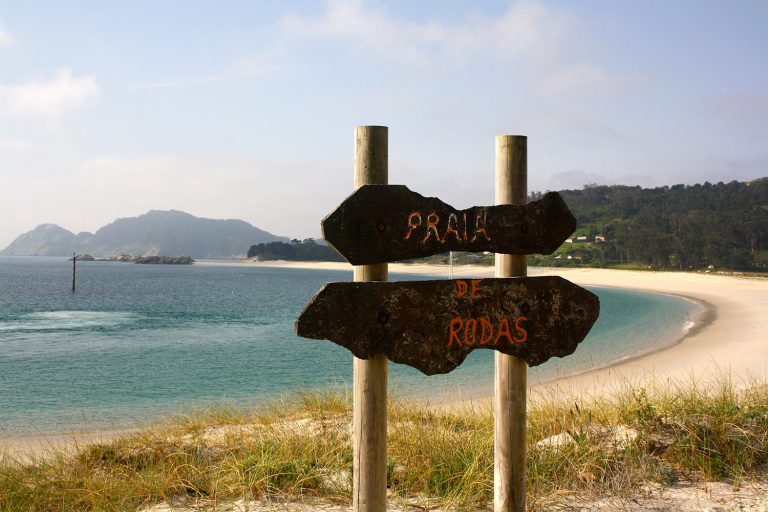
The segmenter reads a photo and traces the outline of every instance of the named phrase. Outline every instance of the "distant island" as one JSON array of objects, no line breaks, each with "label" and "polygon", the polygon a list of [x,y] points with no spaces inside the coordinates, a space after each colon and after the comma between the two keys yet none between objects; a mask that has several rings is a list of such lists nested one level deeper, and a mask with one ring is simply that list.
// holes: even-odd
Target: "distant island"
[{"label": "distant island", "polygon": [[83,232],[75,234],[54,224],[44,224],[18,237],[7,247],[1,251],[0,255],[21,256],[70,256],[74,253],[91,255],[98,257],[126,254],[143,256],[184,255],[197,259],[216,258],[243,258],[251,244],[262,242],[289,242],[289,238],[274,235],[241,220],[230,219],[226,220],[199,218],[184,212],[173,210],[165,211],[153,210],[137,217],[119,219],[101,228],[94,233]]},{"label": "distant island", "polygon": [[84,261],[91,262],[95,261],[102,262],[121,262],[141,264],[183,265],[189,265],[194,263],[194,259],[188,256],[170,257],[172,256],[137,256],[123,255],[100,259],[95,258],[89,254],[80,254],[75,256],[75,261]]}]

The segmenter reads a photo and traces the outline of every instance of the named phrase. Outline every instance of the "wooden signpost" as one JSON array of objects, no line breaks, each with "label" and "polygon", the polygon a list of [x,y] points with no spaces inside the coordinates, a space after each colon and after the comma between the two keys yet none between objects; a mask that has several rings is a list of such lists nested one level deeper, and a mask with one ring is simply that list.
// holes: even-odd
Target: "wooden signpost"
[{"label": "wooden signpost", "polygon": [[[527,367],[525,361],[496,351],[494,358],[494,512],[524,512],[526,508],[527,424]],[[524,204],[527,200],[527,138],[520,136],[496,136],[495,187],[495,204]],[[521,277],[527,276],[527,256],[523,254],[495,254],[495,274],[496,278]]]},{"label": "wooden signpost", "polygon": [[[349,349],[354,354],[353,503],[355,511],[386,511],[386,394],[387,360],[410,365],[428,375],[451,372],[475,349],[495,349],[494,506],[497,511],[525,511],[525,467],[526,367],[540,364],[552,357],[570,355],[587,334],[599,315],[598,297],[558,276],[526,278],[526,254],[553,252],[575,229],[576,221],[558,193],[550,193],[538,201],[526,204],[527,157],[525,136],[497,136],[496,205],[457,210],[436,198],[426,198],[402,186],[387,186],[387,127],[356,127],[355,192],[322,222],[324,236],[355,268],[355,283],[328,283],[313,298],[295,324],[298,336],[331,340]],[[387,262],[457,251],[497,251],[496,278],[387,283]]]}]

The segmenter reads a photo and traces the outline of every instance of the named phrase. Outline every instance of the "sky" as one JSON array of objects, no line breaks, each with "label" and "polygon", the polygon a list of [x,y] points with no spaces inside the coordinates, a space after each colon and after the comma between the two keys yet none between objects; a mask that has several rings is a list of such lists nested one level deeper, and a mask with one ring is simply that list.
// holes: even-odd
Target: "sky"
[{"label": "sky", "polygon": [[427,196],[437,196],[457,208],[494,203],[494,136],[519,133],[528,137],[529,191],[559,190],[593,184],[656,186],[753,179],[768,175],[768,1],[486,1],[433,0],[392,2],[353,0],[259,2],[247,1],[0,1],[0,248],[40,223],[54,223],[74,232],[94,230],[118,218],[136,216],[153,209],[175,209],[208,218],[239,218],[278,235],[300,238],[320,237],[320,221],[353,191],[353,128],[360,124],[389,126],[389,180]]}]

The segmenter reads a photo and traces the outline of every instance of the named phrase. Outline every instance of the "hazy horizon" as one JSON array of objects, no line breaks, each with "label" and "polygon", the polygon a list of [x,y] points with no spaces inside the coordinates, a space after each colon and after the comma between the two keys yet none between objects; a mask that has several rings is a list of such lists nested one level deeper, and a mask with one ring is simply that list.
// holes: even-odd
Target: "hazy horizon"
[{"label": "hazy horizon", "polygon": [[[78,230],[69,229],[67,226],[63,226],[54,222],[47,222],[39,224],[26,231],[19,233],[14,239],[31,231],[43,225],[55,225],[77,235],[85,233],[93,234],[102,228],[119,220],[130,218],[137,218],[156,211],[169,212],[178,212],[190,215],[199,219],[216,220],[235,220],[240,221],[245,220],[228,217],[220,219],[212,219],[208,217],[197,215],[193,213],[174,209],[155,209],[133,215],[113,219],[104,223],[92,231]],[[291,234],[279,233],[272,231],[267,227],[261,226],[245,221],[249,224],[272,235],[279,237],[286,237],[290,239],[301,239],[311,238],[321,241],[323,240],[322,234],[320,228],[317,235],[305,237],[296,237]],[[6,248],[12,241],[4,246],[0,246],[0,250]],[[764,179],[768,179],[768,177],[761,177]],[[696,185],[694,184],[684,184],[687,185]],[[588,187],[590,184],[586,184]]]},{"label": "hazy horizon", "polygon": [[390,180],[460,208],[493,202],[494,136],[521,133],[529,137],[529,191],[580,188],[587,183],[653,186],[753,180],[768,175],[768,9],[768,2],[625,3],[590,1],[575,4],[557,1],[391,2],[331,0],[314,2],[188,4],[183,2],[113,4],[49,2],[0,4],[0,248],[41,223],[54,223],[73,232],[92,231],[118,218],[138,216],[150,210],[180,210],[199,217],[240,219],[274,234],[294,238],[319,237],[321,219],[352,191],[353,126],[370,124],[390,126]]}]

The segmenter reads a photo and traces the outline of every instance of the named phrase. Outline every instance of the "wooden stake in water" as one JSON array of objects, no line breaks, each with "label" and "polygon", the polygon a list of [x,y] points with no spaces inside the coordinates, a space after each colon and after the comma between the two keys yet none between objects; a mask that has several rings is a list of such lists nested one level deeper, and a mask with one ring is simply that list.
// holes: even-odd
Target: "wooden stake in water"
[{"label": "wooden stake in water", "polygon": [[[494,430],[494,512],[524,512],[526,505],[526,449],[527,365],[525,361],[496,351],[495,358]],[[524,204],[527,200],[527,136],[496,136],[496,204]],[[495,277],[519,277],[527,275],[527,255],[495,254]]]},{"label": "wooden stake in water", "polygon": [[73,253],[73,263],[72,284],[72,291],[74,292],[76,288],[76,253]]},{"label": "wooden stake in water", "polygon": [[[388,360],[382,355],[368,359],[353,358],[354,387],[353,412],[353,507],[356,512],[386,512],[387,470],[387,384]],[[388,184],[388,128],[381,126],[357,126],[355,130],[355,160],[354,183],[355,189],[366,184]],[[388,263],[354,266],[354,282],[388,281]]]}]

